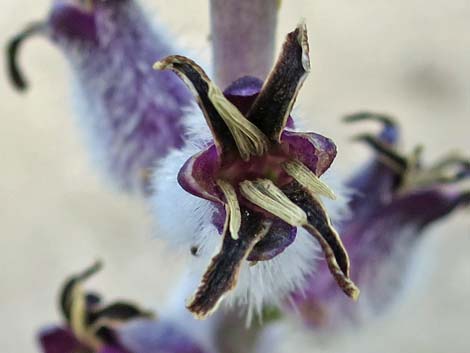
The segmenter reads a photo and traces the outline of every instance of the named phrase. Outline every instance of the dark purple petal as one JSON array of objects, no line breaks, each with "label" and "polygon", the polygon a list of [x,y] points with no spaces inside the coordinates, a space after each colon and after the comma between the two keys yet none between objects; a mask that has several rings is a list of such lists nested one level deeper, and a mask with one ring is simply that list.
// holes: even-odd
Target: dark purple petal
[{"label": "dark purple petal", "polygon": [[268,232],[255,246],[246,260],[255,262],[260,261],[266,261],[271,259],[283,252],[286,248],[294,242],[297,232],[297,228],[293,227],[279,219],[275,219]]},{"label": "dark purple petal", "polygon": [[244,97],[252,99],[247,107],[237,106],[238,109],[244,114],[248,111],[255,99],[259,93],[262,87],[263,83],[260,79],[253,77],[249,76],[245,76],[240,78],[232,83],[225,89],[223,93],[230,100],[231,98]]},{"label": "dark purple petal", "polygon": [[39,343],[41,347],[43,353],[54,353],[77,352],[89,352],[91,353],[91,349],[83,345],[77,340],[73,334],[69,329],[55,326],[42,330],[39,335]]},{"label": "dark purple petal", "polygon": [[117,330],[120,342],[132,353],[204,353],[204,351],[194,340],[174,326],[166,322],[147,320],[136,320],[121,327]]},{"label": "dark purple petal", "polygon": [[336,156],[336,146],[331,139],[315,133],[302,133],[298,132],[284,131],[281,137],[282,146],[287,149],[287,154],[292,159],[297,159],[305,165],[317,176],[321,176],[330,166]]},{"label": "dark purple petal", "polygon": [[[248,118],[247,115],[250,109],[257,97],[262,87],[263,83],[262,81],[256,78],[249,76],[245,76],[233,82],[230,86],[225,89],[224,94],[226,98],[240,110],[240,112]],[[292,128],[294,127],[293,117],[289,116],[286,125],[287,127]],[[256,125],[257,123],[256,118],[252,122]],[[259,129],[261,127],[257,125]]]},{"label": "dark purple petal", "polygon": [[220,165],[220,160],[215,145],[211,145],[201,152],[193,156],[187,161],[185,163],[178,173],[178,182],[184,190],[196,196],[213,201],[222,203],[220,193],[217,186],[215,178]]}]

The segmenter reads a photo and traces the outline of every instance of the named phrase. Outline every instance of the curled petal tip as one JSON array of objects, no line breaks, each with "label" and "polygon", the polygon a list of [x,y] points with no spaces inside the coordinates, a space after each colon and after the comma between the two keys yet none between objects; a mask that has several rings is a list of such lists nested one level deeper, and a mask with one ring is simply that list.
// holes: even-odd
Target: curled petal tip
[{"label": "curled petal tip", "polygon": [[346,123],[350,123],[362,121],[377,121],[389,126],[398,126],[397,122],[391,116],[384,114],[380,113],[366,112],[358,112],[360,113],[355,113],[344,116],[342,120]]},{"label": "curled petal tip", "polygon": [[25,40],[32,36],[41,32],[45,28],[45,24],[42,22],[38,22],[28,25],[23,31],[11,38],[7,45],[6,51],[7,61],[7,69],[9,78],[14,88],[15,88],[19,91],[25,91],[28,87],[28,83],[19,65],[18,61],[18,57],[20,49]]}]

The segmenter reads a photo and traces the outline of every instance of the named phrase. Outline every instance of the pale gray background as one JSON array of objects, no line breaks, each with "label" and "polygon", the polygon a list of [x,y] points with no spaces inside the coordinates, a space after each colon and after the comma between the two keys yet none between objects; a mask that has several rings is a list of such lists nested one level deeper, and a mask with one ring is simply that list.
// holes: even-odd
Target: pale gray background
[{"label": "pale gray background", "polygon": [[[110,297],[131,297],[155,306],[167,297],[168,289],[183,268],[158,240],[151,240],[151,226],[144,205],[112,190],[92,167],[72,115],[67,65],[58,50],[42,39],[33,39],[25,46],[21,60],[32,84],[32,90],[25,95],[18,95],[9,88],[2,75],[0,86],[1,127],[0,132],[0,221],[2,232],[0,240],[0,353],[35,352],[34,334],[40,325],[57,320],[55,301],[58,286],[66,275],[83,267],[99,256],[106,261],[107,268],[94,283]],[[280,16],[279,41],[302,17],[306,18],[310,33],[312,72],[300,94],[298,107],[302,114],[318,124],[318,131],[330,136],[339,144],[340,154],[337,162],[345,171],[366,154],[364,149],[347,145],[348,131],[337,122],[342,114],[365,108],[391,112],[403,122],[406,148],[418,142],[426,144],[426,158],[430,159],[453,147],[470,152],[470,2],[466,0],[342,0],[304,0],[300,1],[284,1]],[[332,348],[319,348],[315,351],[431,353],[469,353],[468,332],[470,309],[470,224],[468,211],[456,214],[432,230],[427,236],[437,244],[435,269],[421,291],[413,292],[389,320],[375,324],[366,333],[341,340]],[[155,0],[144,2],[198,56],[208,58],[208,14],[206,1]],[[4,44],[7,38],[31,20],[43,18],[52,0],[2,0],[0,15],[0,43]],[[295,336],[290,337],[286,351],[313,352],[315,339]]]}]

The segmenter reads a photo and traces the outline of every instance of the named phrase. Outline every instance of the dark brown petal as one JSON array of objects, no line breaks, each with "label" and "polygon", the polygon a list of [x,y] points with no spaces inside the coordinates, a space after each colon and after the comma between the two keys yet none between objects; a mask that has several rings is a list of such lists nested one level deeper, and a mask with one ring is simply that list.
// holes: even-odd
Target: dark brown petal
[{"label": "dark brown petal", "polygon": [[260,214],[244,208],[241,210],[242,216],[242,220],[238,240],[233,240],[226,226],[221,249],[218,254],[213,257],[209,266],[204,275],[200,285],[187,307],[194,315],[197,319],[203,319],[216,310],[218,304],[228,292],[235,288],[242,263],[247,257],[258,241],[263,237],[267,230],[264,217]]},{"label": "dark brown petal", "polygon": [[331,222],[321,202],[313,196],[298,183],[294,181],[282,189],[287,197],[306,212],[308,224],[304,225],[305,229],[316,238],[323,250],[330,271],[334,277],[341,289],[349,296],[356,299],[358,294],[358,289],[352,282],[349,277],[349,258],[340,238],[331,224]]},{"label": "dark brown petal", "polygon": [[155,68],[160,69],[170,69],[176,73],[186,84],[192,91],[204,115],[214,138],[219,154],[224,154],[238,150],[228,127],[209,98],[209,87],[212,83],[207,75],[200,66],[190,59],[183,56],[176,55],[170,56],[162,60],[155,64]]},{"label": "dark brown petal", "polygon": [[279,142],[281,133],[284,128],[297,96],[298,92],[304,81],[310,69],[307,30],[305,24],[300,24],[294,31],[288,34],[284,43],[282,50],[274,67],[265,82],[256,100],[247,115],[248,119],[256,124],[270,140]]}]

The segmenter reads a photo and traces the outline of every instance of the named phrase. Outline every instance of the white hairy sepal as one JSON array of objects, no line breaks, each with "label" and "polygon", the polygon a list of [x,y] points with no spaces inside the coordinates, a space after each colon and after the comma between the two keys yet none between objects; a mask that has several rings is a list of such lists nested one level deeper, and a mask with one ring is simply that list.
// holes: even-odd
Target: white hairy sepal
[{"label": "white hairy sepal", "polygon": [[[187,159],[204,148],[209,140],[210,131],[204,124],[204,117],[199,113],[188,114],[189,135],[186,146],[180,150],[174,150],[156,167],[153,176],[154,193],[150,200],[152,211],[157,224],[156,236],[166,240],[187,257],[192,275],[201,278],[212,258],[221,247],[222,237],[212,223],[212,216],[215,209],[212,202],[193,196],[181,188],[177,181],[178,172]],[[254,312],[259,313],[264,304],[278,305],[290,292],[301,289],[304,285],[306,277],[314,270],[316,261],[322,257],[318,243],[303,228],[298,228],[296,240],[283,253],[268,261],[261,261],[252,267],[246,260],[242,265],[236,288],[224,298],[221,305],[241,305],[249,311],[248,320]],[[337,221],[345,206],[347,198],[342,195],[343,188],[338,186],[338,178],[333,177],[329,171],[322,180],[329,184],[338,196],[337,200],[322,199],[333,221]],[[196,256],[191,255],[191,247],[197,248]]]}]

